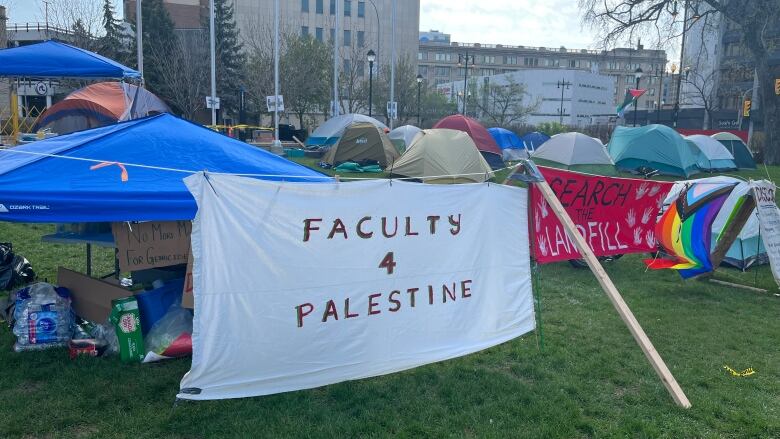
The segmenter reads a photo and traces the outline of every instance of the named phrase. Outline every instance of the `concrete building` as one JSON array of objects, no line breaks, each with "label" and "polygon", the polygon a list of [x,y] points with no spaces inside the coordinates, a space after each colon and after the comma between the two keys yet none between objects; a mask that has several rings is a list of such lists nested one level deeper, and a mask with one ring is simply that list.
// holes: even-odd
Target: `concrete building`
[{"label": "concrete building", "polygon": [[[527,94],[521,98],[523,107],[536,106],[536,108],[524,122],[533,125],[545,122],[562,122],[570,126],[583,126],[600,123],[605,124],[615,120],[615,108],[613,104],[614,88],[614,79],[607,75],[580,69],[535,69],[529,68],[501,74],[468,78],[468,98],[466,111],[467,115],[483,118],[484,109],[490,109],[493,104],[485,92],[486,86],[506,85],[512,82],[525,85]],[[446,96],[453,102],[457,102],[459,111],[463,110],[463,81],[456,81],[437,85],[437,91]]]},{"label": "concrete building", "polygon": [[611,77],[614,91],[609,103],[616,105],[622,102],[626,88],[636,88],[635,70],[640,67],[644,73],[640,83],[640,88],[648,88],[648,92],[639,99],[640,108],[651,109],[660,104],[656,90],[667,62],[666,51],[645,49],[640,45],[638,49],[621,48],[605,51],[578,49],[536,47],[515,45],[471,43],[423,41],[421,32],[418,56],[418,71],[431,84],[435,85],[464,79],[464,64],[465,56],[469,55],[469,75],[487,76],[527,69],[548,69],[550,74],[555,75],[555,69],[569,69],[600,73]]}]

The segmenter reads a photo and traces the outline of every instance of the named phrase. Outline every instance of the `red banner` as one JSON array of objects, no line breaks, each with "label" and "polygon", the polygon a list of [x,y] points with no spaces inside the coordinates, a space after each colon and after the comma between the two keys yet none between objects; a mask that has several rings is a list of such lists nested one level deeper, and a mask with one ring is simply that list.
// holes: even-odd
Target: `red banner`
[{"label": "red banner", "polygon": [[[596,256],[604,256],[655,251],[656,241],[654,231],[659,211],[674,183],[646,180],[597,176],[544,167],[538,167]],[[536,187],[531,188],[531,219],[529,223],[534,257],[540,264],[580,258],[579,252],[559,221]]]}]

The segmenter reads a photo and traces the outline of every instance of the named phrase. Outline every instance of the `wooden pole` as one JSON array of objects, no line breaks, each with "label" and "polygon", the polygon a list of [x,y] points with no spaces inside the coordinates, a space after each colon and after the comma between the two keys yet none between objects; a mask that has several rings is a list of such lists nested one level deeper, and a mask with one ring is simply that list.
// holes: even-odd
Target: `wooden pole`
[{"label": "wooden pole", "polygon": [[755,287],[728,282],[715,279],[709,279],[709,282],[731,287],[739,288],[761,293],[767,293],[768,290]]},{"label": "wooden pole", "polygon": [[620,316],[623,321],[628,327],[632,335],[642,350],[677,405],[686,408],[690,408],[691,404],[674,377],[658,353],[615,286],[584,239],[550,187],[545,181],[534,182],[576,246]]},{"label": "wooden pole", "polygon": [[[739,211],[736,213],[727,230],[724,230],[719,238],[715,248],[710,257],[713,269],[713,271],[719,267],[726,254],[749,219],[755,208],[756,204],[754,197],[748,193],[746,200],[740,207]],[[711,272],[703,275],[711,275]]]},{"label": "wooden pole", "polygon": [[305,147],[304,143],[301,142],[296,136],[292,136],[293,139],[300,147],[305,149]]}]

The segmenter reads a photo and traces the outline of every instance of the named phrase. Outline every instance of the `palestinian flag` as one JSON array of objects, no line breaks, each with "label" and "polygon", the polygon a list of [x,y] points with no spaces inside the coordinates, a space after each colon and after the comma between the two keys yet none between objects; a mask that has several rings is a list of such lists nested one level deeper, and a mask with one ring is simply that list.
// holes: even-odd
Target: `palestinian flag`
[{"label": "palestinian flag", "polygon": [[627,89],[624,101],[616,110],[618,117],[624,117],[624,112],[627,107],[634,103],[634,101],[644,94],[648,90],[644,89]]}]

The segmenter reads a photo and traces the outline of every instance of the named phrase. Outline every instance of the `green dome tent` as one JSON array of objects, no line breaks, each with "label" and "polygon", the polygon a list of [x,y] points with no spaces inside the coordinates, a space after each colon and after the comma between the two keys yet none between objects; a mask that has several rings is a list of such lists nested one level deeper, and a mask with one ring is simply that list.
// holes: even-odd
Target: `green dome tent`
[{"label": "green dome tent", "polygon": [[733,156],[737,167],[741,169],[756,169],[756,165],[751,153],[745,143],[737,136],[728,132],[721,132],[710,136],[724,145]]},{"label": "green dome tent", "polygon": [[538,165],[546,166],[599,175],[617,176],[618,172],[613,161],[600,141],[581,133],[570,132],[555,135],[530,154],[530,158]]},{"label": "green dome tent", "polygon": [[[427,129],[416,135],[413,142],[407,149],[405,154],[394,164],[392,174],[419,179],[426,183],[444,184],[459,183],[480,183],[494,176],[493,171],[477,148],[473,140],[466,132],[452,129]],[[439,177],[449,175],[454,177]]]},{"label": "green dome tent", "polygon": [[704,135],[693,135],[684,137],[687,142],[691,142],[699,149],[700,153],[697,159],[697,166],[703,171],[711,172],[718,171],[726,171],[738,169],[733,156],[724,145],[708,136]]},{"label": "green dome tent", "polygon": [[335,145],[331,147],[322,160],[333,166],[349,161],[360,163],[375,162],[384,169],[389,166],[399,158],[399,153],[390,141],[386,134],[373,124],[369,122],[356,122],[347,127]]},{"label": "green dome tent", "polygon": [[617,127],[613,133],[607,148],[610,155],[619,169],[632,171],[640,167],[647,167],[656,169],[662,174],[687,177],[699,172],[697,161],[700,152],[694,144],[685,141],[683,137],[671,128],[663,125],[654,124],[635,128]]}]

